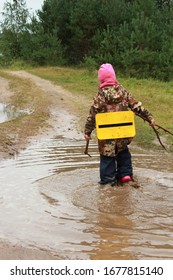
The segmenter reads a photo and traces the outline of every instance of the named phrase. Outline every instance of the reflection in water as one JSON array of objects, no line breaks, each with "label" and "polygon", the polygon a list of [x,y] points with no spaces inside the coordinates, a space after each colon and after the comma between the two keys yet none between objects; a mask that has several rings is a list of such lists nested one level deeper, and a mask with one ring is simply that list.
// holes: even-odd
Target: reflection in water
[{"label": "reflection in water", "polygon": [[14,119],[20,116],[28,114],[30,114],[33,113],[28,110],[16,110],[9,105],[4,104],[0,103],[0,123],[6,122],[10,120]]},{"label": "reflection in water", "polygon": [[[92,159],[83,154],[85,143],[82,138],[71,139],[58,136],[57,138],[43,140],[35,143],[27,149],[21,152],[16,158],[0,162],[0,209],[1,213],[0,232],[0,237],[16,241],[31,247],[37,247],[54,252],[63,258],[76,259],[168,259],[173,257],[173,230],[172,226],[173,210],[173,160],[169,154],[159,154],[139,150],[133,154],[134,172],[140,182],[141,187],[137,189],[128,186],[120,187],[99,186],[97,183],[99,174],[98,169],[99,159],[95,143],[91,141],[90,150]],[[160,170],[160,162],[162,162],[162,170]],[[152,169],[145,169],[149,165]]]},{"label": "reflection in water", "polygon": [[135,259],[135,254],[128,249],[131,244],[131,240],[134,234],[131,230],[135,225],[129,218],[130,213],[133,213],[133,205],[128,203],[130,193],[128,187],[124,192],[124,189],[120,187],[119,189],[107,187],[103,187],[100,191],[99,189],[98,206],[97,204],[98,210],[97,221],[95,226],[95,230],[99,236],[98,241],[95,247],[94,253],[91,258],[94,259]]},{"label": "reflection in water", "polygon": [[[99,236],[98,241],[95,245],[91,259],[153,259],[157,258],[164,259],[171,259],[173,255],[173,234],[172,221],[173,213],[172,209],[173,189],[161,186],[152,179],[151,180],[146,177],[144,178],[140,189],[136,189],[128,187],[123,187],[115,188],[105,187],[99,188],[98,192],[94,194],[93,186],[88,186],[78,189],[74,194],[73,200],[75,204],[91,212],[94,212],[97,217],[94,221],[96,227],[92,227],[92,232],[96,232]],[[142,169],[135,169],[135,173],[142,174]],[[140,174],[137,178],[141,178]],[[153,176],[155,173],[153,170]]]}]

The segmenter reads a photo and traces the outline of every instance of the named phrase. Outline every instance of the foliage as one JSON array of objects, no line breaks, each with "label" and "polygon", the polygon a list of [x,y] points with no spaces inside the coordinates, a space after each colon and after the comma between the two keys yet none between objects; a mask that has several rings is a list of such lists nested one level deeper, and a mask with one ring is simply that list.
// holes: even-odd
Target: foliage
[{"label": "foliage", "polygon": [[7,1],[5,4],[4,9],[5,12],[3,14],[4,20],[1,24],[2,33],[1,34],[0,52],[2,53],[4,59],[0,59],[0,64],[7,65],[13,63],[14,59],[20,59],[35,65],[54,65],[58,64],[60,65],[64,64],[65,60],[63,58],[63,49],[60,41],[56,34],[55,30],[51,33],[44,32],[43,26],[37,20],[35,16],[29,17],[29,13],[24,0],[19,0],[17,1],[13,1],[13,5],[12,3]]},{"label": "foliage", "polygon": [[10,60],[14,58],[19,58],[21,54],[21,48],[20,44],[21,34],[22,34],[27,31],[27,25],[28,11],[26,8],[26,2],[23,0],[19,1],[13,1],[13,3],[9,2],[6,2],[4,6],[4,13],[3,11],[4,20],[1,25],[2,32],[1,37],[1,42],[0,46],[1,48],[1,52],[6,59],[6,61]]},{"label": "foliage", "polygon": [[173,0],[136,0],[132,1],[128,0],[44,0],[41,10],[37,11],[36,15],[30,16],[24,0],[13,1],[13,4],[7,0],[4,9],[3,20],[1,24],[2,33],[0,43],[0,53],[4,56],[0,58],[0,63],[6,64],[15,59],[21,59],[27,62],[39,65],[82,65],[94,68],[105,62],[110,62],[116,67],[116,71],[118,71],[129,76],[140,78],[152,78],[167,81],[171,80],[173,75]]}]

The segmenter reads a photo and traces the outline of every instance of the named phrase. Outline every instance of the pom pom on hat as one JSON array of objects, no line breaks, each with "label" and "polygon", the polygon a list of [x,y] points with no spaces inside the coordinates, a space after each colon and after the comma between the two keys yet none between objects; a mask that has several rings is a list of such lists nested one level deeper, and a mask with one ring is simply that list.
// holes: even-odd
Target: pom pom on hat
[{"label": "pom pom on hat", "polygon": [[98,72],[98,76],[99,84],[100,88],[107,86],[111,86],[116,84],[117,83],[116,76],[115,72],[111,64],[107,63],[106,64],[102,64],[99,69]]}]

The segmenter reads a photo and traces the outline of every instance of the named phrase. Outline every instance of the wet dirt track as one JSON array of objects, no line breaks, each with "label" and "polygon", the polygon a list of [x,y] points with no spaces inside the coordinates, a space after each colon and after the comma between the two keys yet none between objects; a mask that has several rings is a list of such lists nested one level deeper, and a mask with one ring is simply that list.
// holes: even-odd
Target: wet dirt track
[{"label": "wet dirt track", "polygon": [[131,145],[134,173],[140,183],[140,189],[135,189],[129,185],[122,187],[99,186],[99,160],[96,142],[91,141],[89,148],[92,158],[84,155],[85,144],[82,134],[75,130],[77,119],[62,109],[55,112],[59,121],[56,128],[56,137],[49,136],[32,141],[32,145],[12,159],[0,161],[0,210],[1,214],[0,227],[0,238],[9,241],[31,248],[38,248],[44,251],[50,252],[56,257],[64,259],[173,259],[173,228],[172,224],[173,214],[173,162],[172,155],[164,152],[144,151]]},{"label": "wet dirt track", "polygon": [[[37,141],[13,159],[1,161],[0,166],[0,173],[1,187],[0,202],[1,220],[0,237],[20,243],[30,247],[50,251],[55,255],[68,259],[171,259],[173,255],[173,229],[172,225],[173,211],[173,162],[171,156],[165,153],[157,154],[131,148],[133,158],[134,174],[141,183],[141,187],[137,189],[128,186],[120,187],[100,186],[96,183],[99,179],[99,172],[98,168],[99,162],[96,143],[91,142],[90,147],[91,158],[83,154],[85,144],[82,135],[76,133],[76,137],[70,138],[68,134],[68,126],[63,133],[54,138],[48,138]],[[73,121],[69,115],[71,122],[71,126]],[[151,169],[146,169],[147,165]]]}]

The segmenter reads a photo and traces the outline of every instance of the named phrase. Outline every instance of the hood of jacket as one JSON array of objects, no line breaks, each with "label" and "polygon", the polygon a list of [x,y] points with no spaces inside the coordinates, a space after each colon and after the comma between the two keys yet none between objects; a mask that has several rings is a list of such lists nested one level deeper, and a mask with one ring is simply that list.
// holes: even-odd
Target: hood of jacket
[{"label": "hood of jacket", "polygon": [[106,64],[102,64],[100,67],[98,71],[98,75],[99,87],[102,88],[108,86],[112,86],[117,84],[117,81],[115,72],[111,64],[107,63]]}]

